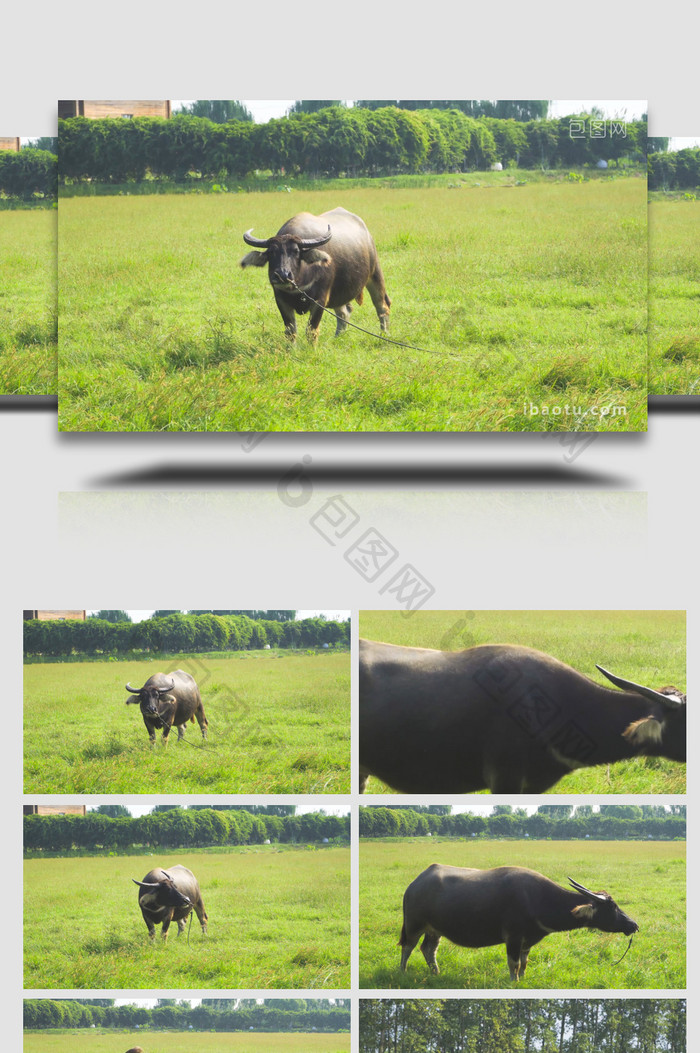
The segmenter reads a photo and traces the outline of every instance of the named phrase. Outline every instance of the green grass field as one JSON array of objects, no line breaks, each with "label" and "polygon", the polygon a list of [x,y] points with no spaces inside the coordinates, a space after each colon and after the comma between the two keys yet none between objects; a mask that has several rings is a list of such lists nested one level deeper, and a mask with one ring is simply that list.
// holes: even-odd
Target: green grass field
[{"label": "green grass field", "polygon": [[[343,988],[350,985],[350,848],[278,850],[274,845],[212,853],[181,853],[120,857],[24,860],[24,988],[82,989]],[[140,880],[155,865],[171,866],[177,862],[189,867],[197,875],[209,921],[206,938],[194,916],[188,946],[186,933],[178,938],[172,928],[165,944],[158,928],[155,942],[150,941],[138,905],[138,891],[131,879]]]},{"label": "green grass field", "polygon": [[[348,793],[350,788],[350,653],[266,657],[271,652],[242,652],[236,658],[174,658],[166,662],[115,661],[76,663],[29,664],[24,667],[24,788],[26,793],[213,793]],[[127,682],[139,687],[152,673],[178,668],[192,672],[199,686],[210,731],[204,744],[197,724],[188,723],[184,741],[178,743],[175,731],[164,749],[160,731],[152,749],[138,705],[125,706]]]},{"label": "green grass field", "polygon": [[[503,179],[466,177],[452,188],[314,190],[263,194],[118,196],[62,199],[60,205],[60,428],[64,430],[399,431],[645,430],[646,424],[646,182],[638,177],[509,186],[514,176],[500,172]],[[340,205],[360,214],[373,232],[392,304],[391,337],[435,353],[390,346],[352,329],[335,341],[333,319],[324,318],[317,347],[311,348],[302,332],[294,347],[286,341],[265,270],[240,270],[246,228],[265,238],[297,211],[321,212]],[[354,323],[378,333],[377,318],[368,295],[364,306],[353,311]],[[626,406],[626,415],[600,415],[601,407]],[[547,405],[549,416],[530,411]]]},{"label": "green grass field", "polygon": [[668,200],[655,197],[649,204],[649,388],[651,394],[700,394],[700,201],[690,201],[677,196]]},{"label": "green grass field", "polygon": [[130,1045],[142,1045],[146,1053],[350,1053],[350,1034],[286,1033],[195,1032],[165,1033],[154,1031],[120,1032],[85,1029],[63,1030],[56,1029],[48,1031],[24,1031],[23,1053],[122,1053]]},{"label": "green grass field", "polygon": [[57,389],[56,298],[56,212],[42,209],[21,210],[0,210],[0,258],[2,262],[2,282],[0,286],[0,394],[38,395],[55,394]]},{"label": "green grass field", "polygon": [[[393,611],[360,611],[360,637],[402,645],[453,650],[489,643],[510,643],[533,647],[555,657],[607,687],[607,681],[595,668],[597,663],[627,679],[657,688],[670,684],[686,691],[686,640],[685,611],[418,611],[408,619]],[[610,765],[579,769],[559,781],[548,793],[684,793],[686,788],[685,765],[659,758],[639,758]],[[368,792],[393,792],[376,778],[370,778]]]},{"label": "green grass field", "polygon": [[441,974],[431,975],[418,946],[410,957],[405,975],[400,969],[400,949],[397,944],[402,924],[402,901],[405,888],[432,862],[480,868],[508,865],[527,866],[568,888],[568,875],[589,888],[608,891],[618,905],[641,926],[625,959],[617,964],[629,942],[623,935],[586,930],[550,934],[532,949],[525,977],[516,988],[668,989],[685,987],[685,843],[653,842],[441,841],[435,838],[385,841],[362,840],[360,844],[359,941],[360,981],[361,988],[452,989],[458,988],[487,989],[511,988],[504,945],[479,949],[460,948],[443,939],[436,955]]}]

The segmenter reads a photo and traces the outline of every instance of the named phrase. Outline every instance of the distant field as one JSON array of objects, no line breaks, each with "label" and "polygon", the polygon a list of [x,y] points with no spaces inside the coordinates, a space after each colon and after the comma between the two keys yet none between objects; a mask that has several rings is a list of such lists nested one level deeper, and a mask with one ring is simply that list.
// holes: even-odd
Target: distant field
[{"label": "distant field", "polygon": [[[597,663],[627,679],[657,688],[670,684],[686,691],[686,638],[685,611],[418,611],[409,620],[394,611],[360,611],[359,636],[400,645],[455,650],[486,643],[511,643],[534,647],[557,658],[598,682],[608,684],[595,667]],[[548,793],[685,793],[685,765],[658,758],[636,758],[610,765],[579,769],[558,782]],[[375,778],[370,778],[368,792],[393,792]]]},{"label": "distant field", "polygon": [[[346,653],[266,658],[244,651],[237,658],[177,658],[156,662],[116,661],[25,665],[24,674],[24,788],[26,793],[344,793],[350,790],[350,654]],[[188,724],[183,743],[173,731],[166,749],[159,731],[155,748],[151,748],[138,705],[126,706],[126,682],[139,687],[153,672],[179,668],[190,671],[198,682],[210,731],[205,745],[197,724]]]},{"label": "distant field", "polygon": [[330,1034],[273,1033],[207,1032],[164,1033],[147,1031],[118,1033],[87,1029],[46,1031],[24,1031],[23,1053],[113,1053],[123,1053],[129,1045],[140,1044],[147,1053],[350,1053],[350,1033]]},{"label": "distant field", "polygon": [[[260,846],[256,849],[236,849],[223,853],[181,853],[121,857],[24,860],[24,988],[82,989],[343,988],[350,985],[350,848],[302,849],[281,852],[273,846]],[[167,942],[162,941],[159,929],[152,945],[138,905],[138,891],[131,879],[141,880],[151,867],[176,863],[190,867],[198,879],[209,918],[208,935],[203,937],[197,918],[193,917],[188,946],[186,933],[177,938],[172,926]],[[46,904],[51,903],[51,922],[47,924]]]},{"label": "distant field", "polygon": [[[656,842],[438,841],[426,838],[424,842],[362,840],[360,844],[359,942],[360,988],[441,989],[567,988],[580,989],[668,989],[685,987],[685,843]],[[410,957],[405,975],[400,969],[400,949],[397,944],[402,924],[402,899],[407,885],[433,862],[477,868],[511,865],[527,866],[568,887],[568,876],[596,891],[603,889],[641,926],[625,959],[617,964],[628,944],[628,937],[585,929],[548,935],[532,949],[524,981],[511,985],[504,945],[479,949],[460,948],[443,939],[436,955],[441,974],[431,975],[418,945]]]},{"label": "distant field", "polygon": [[[646,426],[646,181],[637,177],[513,184],[514,175],[504,172],[499,186],[490,174],[456,177],[452,187],[296,191],[292,193],[71,197],[60,202],[60,428],[64,430],[399,431],[643,430]],[[375,237],[392,304],[391,337],[429,352],[384,344],[352,329],[335,341],[333,320],[324,318],[317,348],[310,347],[302,334],[295,347],[288,345],[264,269],[240,270],[246,228],[265,238],[297,211],[321,212],[340,205],[363,216]],[[369,297],[351,316],[355,323],[376,333],[377,321]],[[626,415],[600,416],[601,407],[626,406]],[[548,406],[549,416],[529,410]]]},{"label": "distant field", "polygon": [[650,394],[694,394],[700,396],[700,201],[691,201],[678,197],[668,200],[653,199],[649,205],[649,348]]},{"label": "distant field", "polygon": [[23,395],[56,394],[57,380],[55,317],[56,313],[56,213],[45,209],[0,210],[0,259],[2,263],[2,281],[0,285],[0,394],[18,394]]}]

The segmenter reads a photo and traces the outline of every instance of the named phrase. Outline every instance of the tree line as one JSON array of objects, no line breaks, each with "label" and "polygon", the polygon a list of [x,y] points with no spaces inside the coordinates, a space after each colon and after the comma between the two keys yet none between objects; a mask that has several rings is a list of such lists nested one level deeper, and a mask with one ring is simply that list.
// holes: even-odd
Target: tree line
[{"label": "tree line", "polygon": [[651,805],[645,806],[602,806],[600,812],[594,812],[592,806],[564,806],[553,805],[540,807],[531,816],[523,809],[514,809],[510,806],[496,806],[493,813],[486,816],[466,811],[454,814],[437,814],[417,808],[401,807],[361,806],[359,810],[359,834],[363,837],[403,837],[436,835],[461,838],[469,837],[567,840],[576,839],[611,840],[634,839],[674,840],[686,838],[685,806],[671,806],[681,808],[683,812],[665,811],[664,806]]},{"label": "tree line", "polygon": [[359,1005],[360,1053],[686,1053],[686,1001],[681,999],[615,999],[441,999],[433,1000],[361,999]]},{"label": "tree line", "polygon": [[42,200],[55,201],[57,193],[57,159],[54,154],[44,150],[25,148],[17,152],[1,150],[0,155],[0,195],[26,202]]},{"label": "tree line", "polygon": [[171,614],[138,622],[115,622],[97,618],[89,618],[85,620],[24,620],[24,657],[48,656],[53,658],[74,655],[124,655],[139,651],[169,654],[254,650],[270,647],[286,649],[322,647],[350,647],[350,621],[340,622],[317,618],[287,621],[256,619],[243,615]]},{"label": "tree line", "polygon": [[327,815],[319,812],[285,816],[255,813],[242,809],[215,809],[204,806],[194,807],[167,806],[142,816],[134,817],[112,817],[94,812],[83,815],[71,814],[46,815],[24,814],[24,852],[51,852],[64,854],[76,851],[126,851],[146,847],[163,849],[198,848],[231,845],[253,845],[266,843],[301,844],[328,842],[350,842],[350,816]]},{"label": "tree line", "polygon": [[673,152],[665,152],[653,153],[648,156],[648,190],[657,190],[696,189],[700,188],[700,148],[689,148]]},{"label": "tree line", "polygon": [[24,1004],[24,1028],[30,1030],[52,1028],[101,1028],[155,1030],[172,1029],[176,1030],[241,1031],[294,1032],[344,1032],[350,1029],[350,1000],[293,999],[265,999],[261,1006],[253,999],[204,999],[198,1007],[171,999],[159,999],[156,1007],[148,1008],[138,1005],[115,1005],[113,999],[25,999]]},{"label": "tree line", "polygon": [[[591,115],[525,121],[496,117],[474,117],[457,109],[401,109],[392,105],[376,109],[334,106],[313,113],[299,112],[261,124],[235,119],[223,123],[179,113],[169,119],[146,117],[130,119],[77,117],[59,121],[59,178],[63,181],[94,181],[113,184],[161,177],[181,183],[194,176],[219,179],[242,178],[261,170],[281,176],[349,177],[487,170],[494,164],[524,168],[554,168],[592,164],[601,159],[611,162],[630,157],[644,161],[647,129],[646,120],[619,122],[603,121],[605,136],[595,137],[590,126]],[[580,122],[572,132],[572,118]]]}]

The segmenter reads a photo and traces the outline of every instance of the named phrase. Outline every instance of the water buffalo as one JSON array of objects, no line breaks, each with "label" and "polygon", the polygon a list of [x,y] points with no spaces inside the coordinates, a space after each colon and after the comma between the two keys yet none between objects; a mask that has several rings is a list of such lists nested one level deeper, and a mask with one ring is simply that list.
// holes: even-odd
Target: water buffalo
[{"label": "water buffalo", "polygon": [[140,882],[132,879],[139,887],[138,902],[151,939],[155,939],[155,925],[162,923],[162,938],[166,941],[171,920],[178,923],[178,937],[185,929],[185,923],[193,908],[201,924],[202,932],[206,935],[208,917],[205,910],[198,882],[192,872],[184,866],[177,864],[167,869],[157,868],[150,870]]},{"label": "water buffalo", "polygon": [[139,1046],[135,1046],[126,1051],[126,1053],[144,1053],[143,1049]]},{"label": "water buffalo", "polygon": [[[368,288],[383,332],[387,330],[391,302],[387,294],[373,239],[363,219],[340,207],[317,216],[306,212],[297,214],[284,224],[273,238],[263,239],[253,238],[251,229],[243,235],[245,243],[265,251],[248,253],[241,261],[241,267],[268,265],[268,275],[285,328],[286,335],[293,340],[296,335],[296,314],[310,313],[307,334],[312,341],[316,340],[324,308],[332,309],[337,317],[336,336],[346,329],[353,299],[362,304],[364,288]],[[322,306],[315,306],[306,295]]]},{"label": "water buffalo", "polygon": [[359,749],[361,793],[370,774],[397,790],[409,793],[468,793],[486,788],[495,793],[540,793],[554,785],[564,775],[578,767],[609,763],[638,755],[661,756],[677,761],[686,760],[686,698],[672,686],[657,692],[597,668],[622,691],[604,687],[556,659],[538,651],[515,645],[482,645],[455,653],[360,640],[359,699]]},{"label": "water buffalo", "polygon": [[402,948],[401,969],[405,971],[408,960],[420,937],[424,934],[421,950],[431,971],[438,974],[436,952],[442,936],[460,946],[477,948],[505,943],[511,980],[518,980],[524,974],[530,949],[548,934],[586,927],[630,936],[638,931],[638,924],[622,911],[606,892],[593,892],[569,878],[574,891],[563,888],[540,873],[519,866],[505,866],[484,870],[432,864],[409,885],[404,895],[403,906],[404,920],[399,943]]},{"label": "water buffalo", "polygon": [[148,678],[142,688],[136,689],[127,684],[126,689],[136,697],[126,698],[126,704],[139,704],[151,744],[156,744],[156,729],[163,728],[163,742],[167,747],[168,737],[173,724],[178,728],[178,741],[184,737],[186,721],[194,722],[196,716],[204,739],[206,739],[208,725],[198,687],[193,677],[185,671],[177,670],[169,674],[157,673]]}]

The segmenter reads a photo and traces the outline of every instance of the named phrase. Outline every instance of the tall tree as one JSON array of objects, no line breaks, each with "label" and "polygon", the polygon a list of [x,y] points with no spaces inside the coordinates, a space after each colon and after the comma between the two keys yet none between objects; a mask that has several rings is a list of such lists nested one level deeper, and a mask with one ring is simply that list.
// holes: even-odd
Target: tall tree
[{"label": "tall tree", "polygon": [[233,120],[253,123],[253,115],[241,101],[235,100],[196,100],[192,103],[183,105],[177,112],[192,116],[203,117],[220,124]]}]

